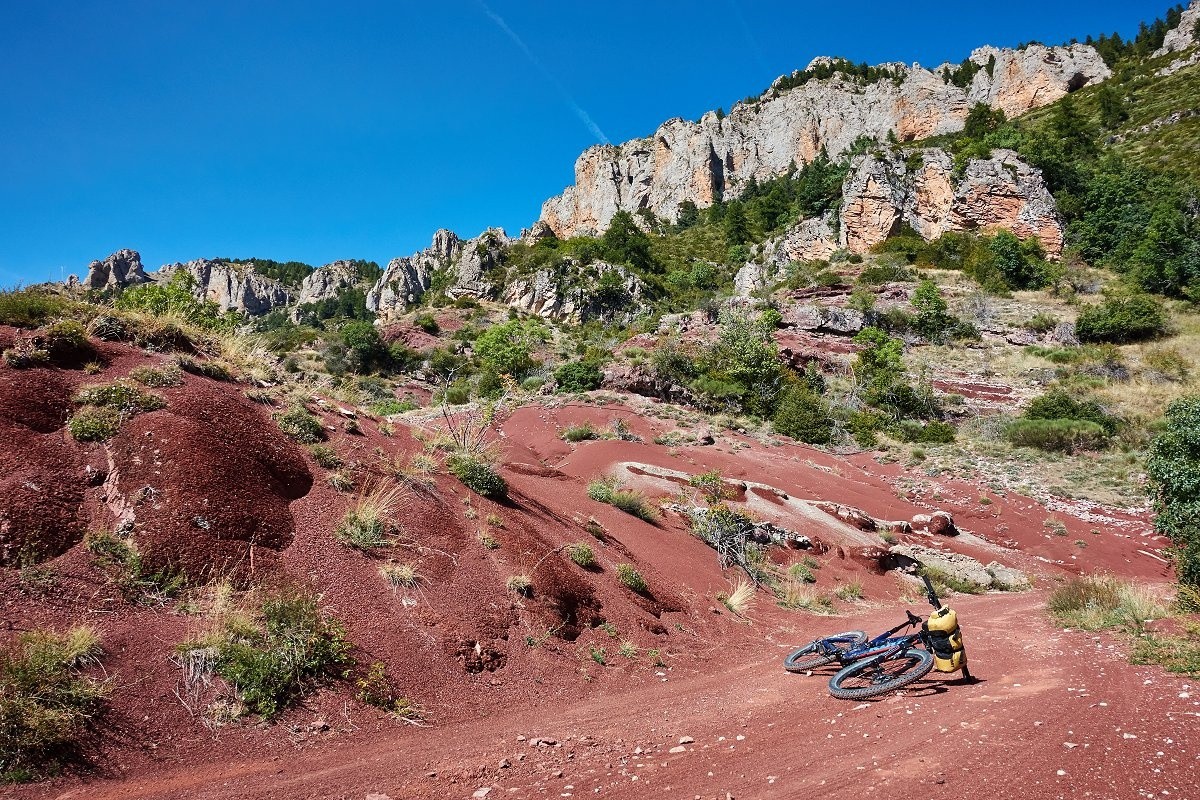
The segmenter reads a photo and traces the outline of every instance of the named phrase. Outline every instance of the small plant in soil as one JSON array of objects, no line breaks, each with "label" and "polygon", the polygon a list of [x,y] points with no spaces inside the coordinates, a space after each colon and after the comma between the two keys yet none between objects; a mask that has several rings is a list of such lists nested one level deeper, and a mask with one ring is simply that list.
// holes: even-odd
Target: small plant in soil
[{"label": "small plant in soil", "polygon": [[325,440],[327,436],[326,431],[320,420],[301,405],[297,404],[292,406],[286,413],[272,415],[283,433],[302,444],[316,444]]},{"label": "small plant in soil", "polygon": [[527,597],[531,595],[532,591],[532,582],[529,576],[521,574],[517,574],[509,577],[506,581],[506,586],[508,590],[521,596]]},{"label": "small plant in soil", "polygon": [[786,609],[807,611],[814,614],[825,615],[832,615],[835,610],[832,598],[828,594],[819,593],[801,583],[790,581],[776,590],[778,605]]},{"label": "small plant in soil", "polygon": [[67,430],[76,441],[85,442],[103,442],[113,437],[120,429],[122,421],[120,413],[110,408],[96,408],[88,407],[80,410],[73,414],[67,421]]},{"label": "small plant in soil", "polygon": [[596,664],[603,666],[606,664],[606,653],[605,648],[594,645],[589,645],[589,656]]},{"label": "small plant in soil", "polygon": [[637,646],[632,642],[627,641],[622,643],[618,650],[618,654],[627,659],[633,659],[637,657],[639,653]]},{"label": "small plant in soil", "polygon": [[134,542],[119,537],[109,532],[92,532],[85,539],[87,549],[93,554],[97,566],[128,602],[143,605],[164,605],[166,601],[179,595],[186,585],[186,576],[180,571],[166,568],[155,571],[147,567]]},{"label": "small plant in soil", "polygon": [[567,546],[566,551],[569,558],[578,566],[585,569],[595,569],[597,562],[594,551],[591,546],[584,542],[580,542]]},{"label": "small plant in soil", "polygon": [[406,563],[388,563],[380,567],[380,573],[391,587],[395,589],[416,589],[423,578],[418,574],[414,565]]},{"label": "small plant in soil", "polygon": [[1072,579],[1053,591],[1047,601],[1047,611],[1056,622],[1065,626],[1087,630],[1095,630],[1114,627],[1121,628],[1139,634],[1147,620],[1169,616],[1169,610],[1152,590],[1112,577],[1088,576]]},{"label": "small plant in soil", "polygon": [[99,638],[92,628],[74,627],[63,633],[41,630],[22,632],[0,648],[0,782],[22,782],[34,780],[56,771],[63,762],[74,756],[81,738],[102,713],[111,689],[111,683],[84,676],[81,670],[98,663],[101,653]]},{"label": "small plant in soil", "polygon": [[603,540],[606,532],[602,524],[593,518],[589,518],[584,527],[587,533],[599,540]]},{"label": "small plant in soil", "polygon": [[648,586],[644,578],[631,564],[618,564],[616,568],[618,580],[625,587],[637,593],[646,593],[648,590]]},{"label": "small plant in soil", "polygon": [[319,444],[311,445],[310,451],[318,465],[326,469],[336,469],[343,466],[344,462],[335,449],[327,445]]},{"label": "small plant in soil", "polygon": [[349,546],[367,552],[389,545],[398,529],[395,517],[402,491],[400,486],[381,484],[360,493],[354,506],[347,512],[337,530],[338,539]]},{"label": "small plant in soil", "polygon": [[480,542],[486,550],[498,550],[501,546],[500,542],[494,537],[486,533],[482,533],[479,538]]},{"label": "small plant in soil", "polygon": [[816,578],[810,566],[802,562],[798,562],[791,565],[788,569],[788,577],[794,581],[806,583],[816,583]]},{"label": "small plant in soil", "polygon": [[348,492],[353,490],[354,486],[354,479],[348,471],[344,470],[338,470],[329,473],[327,477],[329,484],[339,492]]},{"label": "small plant in soil", "polygon": [[485,520],[488,525],[495,528],[504,528],[504,522],[502,518],[495,514],[488,514]]},{"label": "small plant in soil", "polygon": [[844,601],[857,601],[862,599],[864,595],[862,585],[857,580],[849,583],[843,584],[836,588],[835,593],[838,598]]},{"label": "small plant in soil", "polygon": [[651,505],[644,495],[634,490],[620,488],[616,478],[606,477],[590,482],[588,489],[588,494],[590,498],[599,502],[610,504],[626,513],[653,524],[657,523],[659,518],[659,511]]},{"label": "small plant in soil", "polygon": [[366,673],[354,681],[357,688],[355,697],[359,701],[383,710],[399,720],[415,724],[419,724],[422,714],[421,709],[401,693],[395,681],[387,673],[386,665],[381,662],[373,662]]},{"label": "small plant in soil", "polygon": [[563,440],[574,443],[587,440],[591,440],[599,438],[599,434],[593,426],[591,422],[585,422],[579,425],[571,426],[564,429],[561,436]]},{"label": "small plant in soil", "polygon": [[923,565],[918,571],[919,575],[929,578],[939,596],[943,596],[951,592],[963,594],[982,594],[988,587],[960,577],[931,565]]},{"label": "small plant in soil", "polygon": [[689,484],[699,490],[706,502],[712,505],[719,503],[732,497],[733,493],[725,484],[722,476],[718,470],[712,470],[701,474],[689,477]]},{"label": "small plant in soil", "polygon": [[132,369],[129,373],[129,377],[142,385],[153,388],[167,388],[182,385],[182,371],[177,364],[172,363],[159,367],[142,366]]},{"label": "small plant in soil", "polygon": [[165,408],[167,404],[163,398],[155,394],[144,392],[130,383],[119,381],[112,383],[86,387],[80,390],[75,399],[78,404],[82,405],[113,409],[126,418],[142,413]]},{"label": "small plant in soil", "polygon": [[495,500],[502,500],[507,497],[508,487],[506,482],[492,466],[478,457],[464,453],[456,453],[447,460],[447,467],[465,486],[481,496]]},{"label": "small plant in soil", "polygon": [[744,616],[749,607],[752,603],[755,595],[756,587],[753,582],[740,578],[733,586],[730,592],[718,594],[718,599],[728,610],[738,616]]},{"label": "small plant in soil", "polygon": [[651,649],[646,652],[646,656],[652,667],[666,667],[665,661],[662,658],[661,653],[659,649]]},{"label": "small plant in soil", "polygon": [[270,721],[311,691],[334,679],[344,678],[355,663],[351,655],[352,645],[346,638],[343,626],[323,613],[315,596],[302,590],[286,589],[267,594],[248,606],[237,605],[226,588],[227,600],[218,604],[211,629],[203,636],[180,645],[178,649],[190,686],[203,681],[210,673],[219,676],[228,684],[243,709]]}]

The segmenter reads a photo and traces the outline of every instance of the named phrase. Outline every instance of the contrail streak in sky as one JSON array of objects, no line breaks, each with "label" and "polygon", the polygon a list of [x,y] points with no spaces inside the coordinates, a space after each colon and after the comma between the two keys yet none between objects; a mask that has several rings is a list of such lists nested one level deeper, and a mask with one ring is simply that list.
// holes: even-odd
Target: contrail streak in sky
[{"label": "contrail streak in sky", "polygon": [[533,53],[524,41],[506,22],[501,16],[497,14],[482,0],[478,0],[478,4],[486,15],[511,39],[530,61],[557,90],[573,112],[595,137],[604,144],[609,144],[609,139],[591,117],[574,99],[562,84]]}]

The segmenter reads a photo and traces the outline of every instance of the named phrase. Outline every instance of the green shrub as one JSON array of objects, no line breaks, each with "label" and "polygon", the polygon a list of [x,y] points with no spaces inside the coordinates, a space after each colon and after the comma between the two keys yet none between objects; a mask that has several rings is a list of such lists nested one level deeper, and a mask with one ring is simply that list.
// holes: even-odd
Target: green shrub
[{"label": "green shrub", "polygon": [[1173,546],[1170,551],[1184,606],[1200,612],[1200,499],[1200,440],[1196,437],[1200,426],[1200,396],[1187,395],[1172,402],[1167,409],[1164,423],[1150,445],[1145,467],[1156,514],[1155,529],[1170,538]]},{"label": "green shrub", "polygon": [[16,342],[13,347],[5,349],[0,356],[11,367],[20,369],[38,367],[48,365],[51,361],[50,352],[39,346],[37,342],[31,339],[21,339]]},{"label": "green shrub", "polygon": [[791,565],[788,569],[788,575],[792,580],[807,583],[816,583],[816,578],[811,567],[802,562],[798,562]]},{"label": "green shrub", "polygon": [[648,500],[643,494],[635,490],[618,490],[613,492],[609,502],[615,507],[624,512],[650,523],[657,523],[660,513]]},{"label": "green shrub", "polygon": [[63,316],[69,308],[69,301],[58,295],[33,289],[0,291],[0,324],[21,328],[36,328],[50,319]]},{"label": "green shrub", "polygon": [[774,432],[809,444],[828,445],[833,441],[834,423],[828,407],[823,399],[803,385],[796,385],[787,390],[780,401],[772,421]]},{"label": "green shrub", "polygon": [[561,438],[566,441],[576,443],[581,441],[597,439],[599,435],[590,421],[586,421],[580,425],[570,426],[564,429]]},{"label": "green shrub", "polygon": [[178,364],[168,364],[157,368],[148,366],[136,367],[129,372],[129,377],[145,386],[153,388],[163,388],[179,386],[182,382],[182,371]]},{"label": "green shrub", "polygon": [[1052,389],[1032,401],[1023,414],[1026,419],[1040,419],[1047,420],[1062,419],[1093,422],[1100,426],[1109,435],[1116,433],[1120,426],[1120,420],[1107,414],[1099,404],[1093,401],[1078,399],[1061,389]]},{"label": "green shrub", "polygon": [[423,313],[416,316],[413,321],[414,326],[429,334],[434,335],[440,332],[440,327],[433,315],[428,313]]},{"label": "green shrub", "polygon": [[102,712],[111,684],[80,675],[81,669],[95,663],[100,655],[99,638],[91,628],[75,627],[62,634],[41,630],[20,633],[0,650],[0,782],[31,780],[53,771],[65,760],[73,755],[81,737]]},{"label": "green shrub", "polygon": [[918,574],[929,578],[939,596],[943,597],[951,591],[964,594],[980,594],[986,591],[989,586],[982,586],[971,581],[961,578],[932,565],[923,565],[918,569]]},{"label": "green shrub", "polygon": [[467,454],[456,454],[448,458],[447,467],[465,486],[483,497],[495,500],[502,500],[507,497],[508,487],[506,482],[491,465],[474,456]]},{"label": "green shrub", "polygon": [[603,376],[598,364],[593,361],[581,361],[564,364],[554,371],[554,375],[557,391],[575,393],[590,391],[599,388],[602,383]]},{"label": "green shrub", "polygon": [[1022,327],[1036,333],[1046,333],[1055,328],[1059,321],[1052,315],[1046,312],[1042,311],[1024,323]]},{"label": "green shrub", "polygon": [[181,369],[186,372],[213,380],[224,382],[232,382],[234,379],[233,375],[227,367],[219,362],[208,360],[201,361],[185,355],[178,355],[176,360]]},{"label": "green shrub", "polygon": [[179,648],[185,655],[201,650],[211,655],[213,671],[229,683],[249,712],[271,720],[310,690],[332,679],[343,678],[354,663],[350,653],[353,645],[346,640],[344,626],[322,614],[315,596],[301,592],[285,590],[266,596],[250,620],[240,615],[227,617],[211,634],[200,640],[186,643]]},{"label": "green shrub", "polygon": [[1093,422],[1082,420],[1054,419],[1021,419],[1013,422],[1005,429],[1005,436],[1012,445],[1019,447],[1029,447],[1046,451],[1072,453],[1084,450],[1098,449],[1104,446],[1109,438],[1101,426]]},{"label": "green shrub", "polygon": [[75,399],[78,404],[113,409],[127,419],[139,413],[152,411],[165,408],[167,404],[163,398],[157,395],[144,392],[129,383],[121,382],[85,387],[80,390]]},{"label": "green shrub", "polygon": [[357,689],[355,698],[361,702],[381,709],[399,719],[410,721],[420,720],[421,709],[401,693],[395,681],[387,674],[386,667],[382,662],[373,662],[366,673],[355,681]]},{"label": "green shrub", "polygon": [[618,580],[625,587],[639,594],[646,593],[648,589],[648,585],[642,575],[630,564],[623,563],[617,565],[616,569]]},{"label": "green shrub", "polygon": [[117,410],[105,407],[100,408],[92,407],[86,407],[74,413],[67,421],[67,428],[71,436],[76,440],[82,442],[99,442],[106,441],[116,435],[122,425],[122,416]]},{"label": "green shrub", "polygon": [[468,403],[470,398],[468,386],[455,384],[447,388],[444,395],[445,402],[449,405],[464,405]]},{"label": "green shrub", "polygon": [[594,551],[591,546],[583,542],[568,545],[566,551],[569,558],[577,565],[585,569],[593,569],[597,564],[597,562]]},{"label": "green shrub", "polygon": [[946,444],[954,442],[956,437],[956,430],[952,424],[936,421],[930,421],[923,424],[912,420],[903,420],[899,426],[900,437],[906,442],[911,443]]},{"label": "green shrub", "polygon": [[407,397],[403,399],[392,398],[378,402],[371,406],[372,413],[378,416],[388,416],[405,413],[416,409],[420,407],[418,403],[412,398]]},{"label": "green shrub", "polygon": [[1149,295],[1137,294],[1124,297],[1109,298],[1099,305],[1090,307],[1081,312],[1076,323],[1076,336],[1083,342],[1122,344],[1156,338],[1166,332],[1167,320],[1161,301]]},{"label": "green shrub", "polygon": [[64,320],[51,325],[38,337],[42,346],[49,354],[52,361],[62,364],[79,364],[95,356],[95,351],[88,339],[87,331],[81,323],[73,320]]},{"label": "green shrub", "polygon": [[614,491],[616,490],[617,482],[615,478],[608,477],[604,477],[593,480],[589,483],[587,491],[589,498],[604,503],[610,503]]},{"label": "green shrub", "polygon": [[303,444],[315,444],[325,440],[328,436],[322,422],[302,405],[296,404],[286,413],[272,415],[282,432],[297,442]]},{"label": "green shrub", "polygon": [[310,451],[318,465],[326,469],[336,469],[343,466],[344,462],[335,449],[327,445],[317,444],[310,447]]},{"label": "green shrub", "polygon": [[1054,590],[1047,601],[1047,611],[1058,624],[1089,630],[1113,627],[1121,627],[1138,633],[1146,621],[1167,615],[1168,611],[1151,591],[1111,576],[1086,576],[1072,579]]}]

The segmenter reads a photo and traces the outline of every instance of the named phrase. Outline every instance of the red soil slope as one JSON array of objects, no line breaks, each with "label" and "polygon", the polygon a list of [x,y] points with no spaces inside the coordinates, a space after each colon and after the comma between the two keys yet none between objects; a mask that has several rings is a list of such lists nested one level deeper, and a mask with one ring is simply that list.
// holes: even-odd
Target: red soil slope
[{"label": "red soil slope", "polygon": [[[807,796],[818,785],[916,789],[940,797],[1010,775],[1002,760],[1034,770],[1023,795],[1126,796],[1141,771],[1106,766],[1105,751],[1162,761],[1163,774],[1144,785],[1186,796],[1178,775],[1195,775],[1195,737],[1174,731],[1195,721],[1179,680],[1125,665],[1109,641],[1052,631],[1040,616],[1041,593],[985,596],[962,601],[973,665],[986,682],[942,691],[940,680],[862,709],[827,697],[820,679],[788,676],[777,667],[787,647],[835,627],[892,625],[906,583],[878,566],[879,538],[814,509],[807,501],[830,500],[890,521],[941,508],[952,513],[964,534],[952,539],[914,532],[901,538],[1001,562],[1043,576],[1104,570],[1160,581],[1167,575],[1145,518],[1104,509],[1053,513],[1031,499],[987,492],[968,482],[915,479],[900,467],[717,431],[713,445],[653,445],[653,438],[682,428],[673,409],[655,404],[532,406],[518,410],[499,431],[510,501],[499,504],[477,497],[447,475],[408,484],[397,519],[403,531],[391,551],[373,558],[339,544],[333,532],[354,498],[334,489],[305,451],[280,436],[266,407],[248,402],[238,387],[188,375],[180,388],[160,390],[169,407],[135,417],[108,446],[79,446],[62,430],[75,386],[117,378],[153,358],[119,345],[105,345],[100,376],[76,370],[0,368],[0,449],[6,521],[35,508],[40,519],[0,529],[8,553],[17,531],[55,530],[40,552],[59,585],[40,596],[15,569],[0,569],[2,619],[11,631],[89,622],[101,631],[116,688],[102,736],[89,748],[94,768],[37,786],[0,789],[19,797],[366,797],[464,797],[492,785],[491,797],[602,793],[609,796]],[[432,727],[407,727],[353,700],[350,686],[331,686],[269,726],[205,727],[183,689],[174,649],[205,623],[165,609],[132,607],[116,594],[80,543],[84,530],[115,527],[132,516],[132,536],[147,552],[194,575],[236,569],[249,578],[307,583],[346,626],[361,664],[383,661]],[[853,622],[784,611],[761,593],[748,621],[734,618],[715,599],[731,578],[677,513],[649,524],[586,497],[587,480],[609,471],[656,499],[672,499],[683,490],[681,477],[711,470],[751,484],[732,502],[814,540],[820,592],[857,580],[867,601],[836,603]],[[360,486],[383,480],[388,465],[407,464],[423,447],[405,424],[388,436],[377,420],[361,417],[355,434],[338,413],[315,405]],[[643,441],[562,442],[560,429],[587,420],[604,429],[617,417]],[[414,564],[423,581],[415,591],[394,590],[378,574],[385,560]],[[614,571],[623,562],[638,568],[650,587],[644,596],[620,586]],[[580,540],[595,547],[598,567],[580,569],[561,549]],[[504,588],[514,573],[532,576],[533,595],[523,599]],[[516,735],[553,737],[561,746],[531,747]],[[695,738],[682,753],[666,753],[682,735]],[[803,554],[779,548],[774,557],[785,564]],[[1048,515],[1061,520],[1066,536],[1045,527]],[[1079,702],[1079,687],[1108,706]],[[597,538],[584,527],[591,516],[604,528]],[[1109,742],[1116,727],[1140,737]],[[498,550],[482,546],[481,532],[499,542]]]}]

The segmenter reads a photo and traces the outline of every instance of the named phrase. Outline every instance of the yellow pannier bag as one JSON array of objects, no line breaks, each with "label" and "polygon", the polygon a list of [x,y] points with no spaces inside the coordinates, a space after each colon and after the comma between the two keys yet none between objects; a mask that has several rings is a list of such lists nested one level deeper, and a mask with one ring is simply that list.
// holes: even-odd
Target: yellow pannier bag
[{"label": "yellow pannier bag", "polygon": [[924,631],[928,634],[930,646],[934,659],[935,670],[945,673],[956,672],[965,668],[967,661],[962,635],[955,612],[947,606],[942,606],[930,616],[923,626]]}]

